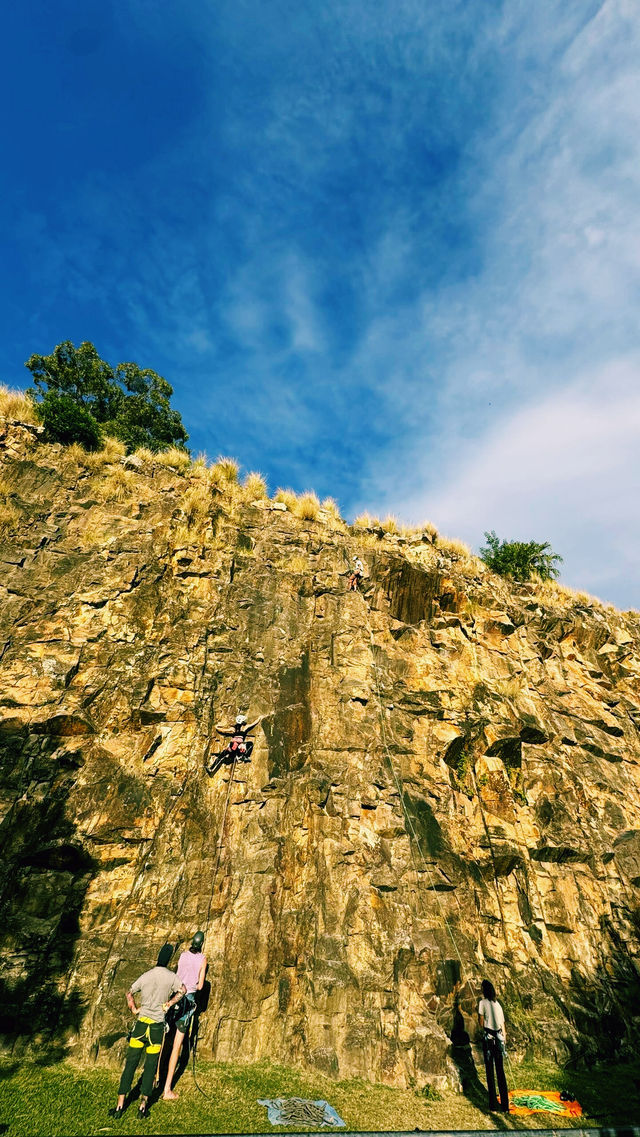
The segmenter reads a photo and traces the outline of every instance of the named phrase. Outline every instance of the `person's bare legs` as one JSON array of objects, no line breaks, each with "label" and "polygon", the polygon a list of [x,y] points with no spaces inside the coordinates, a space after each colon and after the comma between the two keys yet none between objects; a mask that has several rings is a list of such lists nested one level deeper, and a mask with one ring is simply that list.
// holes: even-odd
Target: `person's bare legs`
[{"label": "person's bare legs", "polygon": [[177,1064],[181,1048],[185,1037],[184,1033],[176,1029],[174,1042],[169,1062],[167,1074],[163,1094],[163,1100],[177,1100],[178,1095],[174,1093],[171,1087]]}]

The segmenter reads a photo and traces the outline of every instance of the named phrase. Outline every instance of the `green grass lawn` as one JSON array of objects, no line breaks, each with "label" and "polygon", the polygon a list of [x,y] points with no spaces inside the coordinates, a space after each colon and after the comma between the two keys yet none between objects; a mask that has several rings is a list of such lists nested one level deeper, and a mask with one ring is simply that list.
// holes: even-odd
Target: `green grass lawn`
[{"label": "green grass lawn", "polygon": [[[16,1137],[74,1137],[105,1134],[199,1134],[292,1131],[282,1126],[270,1127],[265,1110],[256,1099],[297,1096],[328,1100],[347,1123],[347,1130],[524,1129],[572,1127],[551,1114],[522,1119],[487,1113],[485,1095],[479,1088],[471,1098],[450,1091],[434,1102],[419,1094],[356,1080],[338,1081],[262,1062],[252,1065],[214,1063],[199,1059],[196,1075],[206,1097],[197,1090],[189,1067],[175,1087],[181,1098],[176,1103],[155,1102],[146,1121],[138,1121],[135,1101],[118,1123],[107,1116],[116,1099],[118,1072],[103,1068],[81,1069],[66,1061],[52,1066],[5,1062],[0,1068],[0,1131]],[[584,1115],[573,1127],[637,1122],[640,1117],[639,1066],[616,1067],[590,1072],[564,1072],[552,1064],[528,1063],[508,1070],[510,1088],[570,1089],[583,1105]]]}]

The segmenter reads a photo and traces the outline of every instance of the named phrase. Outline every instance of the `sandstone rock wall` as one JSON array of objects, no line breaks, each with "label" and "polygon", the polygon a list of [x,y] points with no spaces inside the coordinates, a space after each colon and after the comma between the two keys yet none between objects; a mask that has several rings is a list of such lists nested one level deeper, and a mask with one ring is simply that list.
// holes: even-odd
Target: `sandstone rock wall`
[{"label": "sandstone rock wall", "polygon": [[[20,517],[0,548],[2,607],[0,634],[1,1031],[11,1045],[44,1040],[81,1056],[119,1055],[127,1020],[124,992],[166,939],[184,944],[197,927],[206,930],[211,990],[201,1025],[201,1046],[220,1059],[271,1058],[406,1086],[455,1077],[456,1044],[470,1030],[480,977],[489,975],[504,996],[513,1043],[567,1054],[624,1050],[637,1036],[640,868],[640,628],[638,617],[501,582],[474,560],[458,560],[419,536],[412,542],[354,532],[328,516],[309,522],[207,483],[202,470],[180,473],[154,462],[128,471],[40,443],[32,432],[7,424],[2,430],[2,487]],[[238,709],[263,716],[251,762],[208,779],[203,762],[214,747],[214,723],[230,722]],[[364,596],[346,592],[346,572],[355,551],[369,568]],[[194,520],[192,504],[205,486],[209,504]]]}]

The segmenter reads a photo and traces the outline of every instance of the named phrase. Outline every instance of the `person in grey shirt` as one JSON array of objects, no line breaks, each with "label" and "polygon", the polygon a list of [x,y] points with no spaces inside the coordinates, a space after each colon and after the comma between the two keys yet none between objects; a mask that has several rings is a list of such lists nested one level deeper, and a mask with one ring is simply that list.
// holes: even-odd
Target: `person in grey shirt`
[{"label": "person in grey shirt", "polygon": [[[186,987],[167,966],[173,954],[173,947],[165,943],[158,956],[157,965],[143,974],[133,982],[126,996],[129,1008],[137,1017],[130,1035],[125,1064],[119,1086],[117,1106],[109,1114],[117,1120],[123,1116],[126,1097],[130,1091],[134,1075],[144,1051],[145,1056],[138,1113],[141,1118],[148,1115],[148,1100],[152,1090],[164,1036],[166,1011],[186,993]],[[139,1007],[135,1002],[134,995],[139,995]]]}]

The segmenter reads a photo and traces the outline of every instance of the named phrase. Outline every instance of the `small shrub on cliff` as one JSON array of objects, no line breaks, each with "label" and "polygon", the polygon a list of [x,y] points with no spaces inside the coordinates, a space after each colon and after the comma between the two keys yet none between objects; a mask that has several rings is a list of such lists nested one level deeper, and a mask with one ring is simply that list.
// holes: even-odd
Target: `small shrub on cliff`
[{"label": "small shrub on cliff", "polygon": [[37,412],[45,429],[45,437],[47,441],[68,444],[78,443],[90,451],[98,449],[102,439],[100,428],[94,416],[84,407],[65,392],[47,391],[37,408]]},{"label": "small shrub on cliff", "polygon": [[90,449],[98,447],[102,435],[111,435],[124,443],[128,453],[144,445],[155,451],[186,442],[188,437],[179,413],[169,406],[173,389],[167,381],[152,370],[130,362],[120,363],[115,368],[100,358],[93,344],[85,341],[77,348],[68,340],[55,347],[49,355],[33,354],[25,365],[32,375],[35,386],[31,390],[37,416],[43,422],[48,438],[64,444],[78,442]]},{"label": "small shrub on cliff", "polygon": [[541,543],[534,541],[523,542],[519,541],[500,541],[495,532],[485,532],[486,546],[480,549],[480,557],[495,573],[519,581],[526,581],[536,579],[543,581],[556,578],[560,573],[556,563],[561,563],[563,559],[560,555],[553,552],[548,542]]}]

